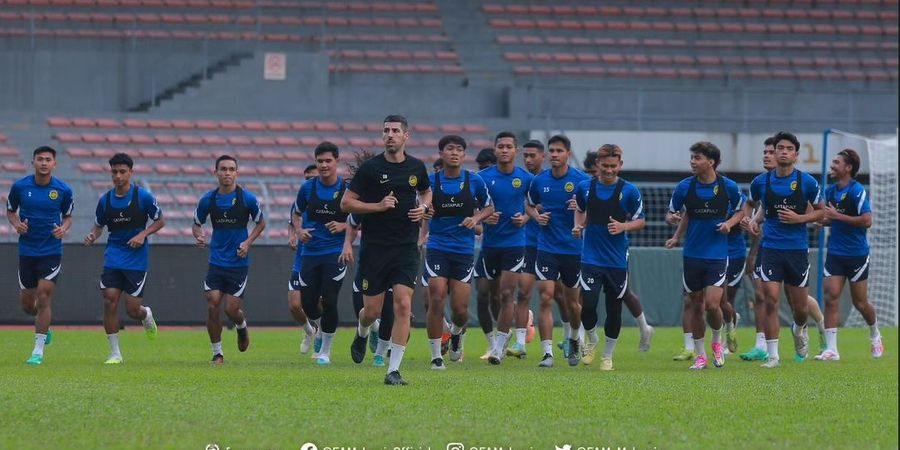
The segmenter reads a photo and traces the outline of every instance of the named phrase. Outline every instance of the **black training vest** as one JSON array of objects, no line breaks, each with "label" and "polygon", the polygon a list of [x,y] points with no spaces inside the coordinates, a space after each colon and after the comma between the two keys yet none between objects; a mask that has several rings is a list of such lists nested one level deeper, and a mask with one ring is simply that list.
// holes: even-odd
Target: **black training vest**
[{"label": "black training vest", "polygon": [[627,219],[627,213],[621,206],[620,197],[624,187],[625,181],[620,178],[617,183],[614,191],[608,199],[603,200],[597,197],[596,191],[597,179],[595,178],[591,180],[586,207],[586,217],[588,225],[608,225],[611,217],[620,222],[625,222]]},{"label": "black training vest", "polygon": [[797,187],[789,196],[780,196],[774,193],[771,187],[771,178],[773,171],[768,172],[766,178],[765,204],[766,208],[765,217],[772,219],[778,219],[778,209],[788,209],[800,214],[804,214],[806,210],[806,201],[803,193],[802,180],[802,172],[796,169],[796,179]]},{"label": "black training vest", "polygon": [[317,191],[318,180],[314,180],[306,209],[307,220],[319,223],[327,223],[332,221],[345,222],[348,214],[341,211],[340,205],[342,197],[346,189],[346,185],[342,179],[338,178],[337,182],[340,183],[340,189],[338,195],[329,200],[325,201],[319,198]]},{"label": "black training vest", "polygon": [[209,213],[212,223],[213,229],[245,229],[249,220],[249,209],[245,206],[243,192],[242,188],[239,185],[236,189],[235,201],[231,208],[222,211],[217,205],[217,197],[218,189],[213,190],[210,200]]},{"label": "black training vest", "polygon": [[857,205],[849,195],[853,185],[853,184],[858,182],[852,179],[845,192],[845,197],[839,200],[834,197],[838,191],[837,187],[832,191],[828,199],[828,203],[836,209],[840,213],[848,216],[855,217],[860,215],[858,210]]},{"label": "black training vest", "polygon": [[723,177],[717,174],[716,180],[718,191],[711,200],[703,200],[696,193],[698,177],[694,176],[691,181],[688,190],[684,203],[688,216],[692,219],[696,218],[701,219],[723,219],[728,216],[729,198],[726,189]]},{"label": "black training vest", "polygon": [[459,193],[450,195],[444,193],[442,189],[441,178],[440,173],[435,174],[434,190],[433,193],[434,217],[470,217],[474,214],[475,208],[475,200],[470,189],[470,172],[465,169],[463,185]]},{"label": "black training vest", "polygon": [[144,229],[148,220],[148,215],[140,208],[138,187],[134,186],[131,200],[125,208],[117,209],[113,208],[111,200],[111,196],[115,194],[113,189],[107,193],[105,205],[105,221],[107,228],[110,233],[118,231],[133,229]]}]

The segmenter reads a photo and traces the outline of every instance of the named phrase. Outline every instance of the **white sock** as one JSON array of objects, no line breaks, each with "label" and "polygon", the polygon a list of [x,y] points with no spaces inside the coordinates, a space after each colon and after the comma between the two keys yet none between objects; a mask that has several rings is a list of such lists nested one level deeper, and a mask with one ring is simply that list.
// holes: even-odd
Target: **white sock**
[{"label": "white sock", "polygon": [[838,353],[837,346],[837,328],[827,328],[824,333],[826,340],[827,348],[833,352]]},{"label": "white sock", "polygon": [[493,350],[494,342],[494,337],[495,333],[496,332],[492,331],[490,332],[485,334],[488,343],[487,346],[489,352]]},{"label": "white sock", "polygon": [[316,331],[312,324],[308,319],[307,321],[303,326],[304,332],[308,335],[314,335]]},{"label": "white sock", "polygon": [[571,338],[572,329],[569,323],[570,322],[562,322],[564,333],[564,340],[565,338],[567,340]]},{"label": "white sock", "polygon": [[431,360],[442,358],[441,353],[441,337],[436,339],[429,339],[429,344],[431,351]]},{"label": "white sock", "polygon": [[120,348],[119,343],[119,337],[117,333],[112,334],[107,334],[108,341],[111,349],[110,356],[121,356]]},{"label": "white sock", "polygon": [[597,344],[599,340],[599,338],[596,327],[586,331],[586,333],[588,342],[592,344]]},{"label": "white sock", "polygon": [[726,332],[730,332],[734,330],[735,326],[734,322],[732,321],[725,321],[724,326]]},{"label": "white sock", "polygon": [[387,352],[388,348],[389,348],[390,342],[389,340],[385,340],[379,339],[376,348],[375,354],[384,357]]},{"label": "white sock", "polygon": [[321,317],[318,319],[312,320],[313,326],[314,324],[314,328],[317,332],[321,332]]},{"label": "white sock", "polygon": [[601,358],[612,358],[613,352],[616,346],[617,340],[609,337],[605,337],[605,347]]},{"label": "white sock", "polygon": [[371,331],[374,332],[378,333],[380,329],[381,320],[380,319],[376,319],[370,327]]},{"label": "white sock", "polygon": [[451,323],[450,330],[451,335],[458,335],[462,334],[463,328],[464,327],[458,326],[455,324]]},{"label": "white sock", "polygon": [[714,329],[712,331],[712,343],[721,343],[721,334],[722,330],[721,326],[718,330]]},{"label": "white sock", "polygon": [[213,356],[218,355],[223,355],[222,346],[221,340],[220,342],[212,343],[211,344],[211,345]]},{"label": "white sock", "polygon": [[405,350],[405,346],[399,345],[395,343],[391,342],[390,347],[391,354],[390,355],[388,368],[387,372],[389,373],[394,371],[398,371],[404,355]]},{"label": "white sock", "polygon": [[691,333],[684,333],[684,342],[685,350],[689,352],[694,352],[695,350],[694,345],[693,334]]},{"label": "white sock", "polygon": [[773,359],[780,360],[778,352],[778,345],[779,339],[774,339],[768,340],[767,338],[766,343],[767,351],[769,355],[769,359]]},{"label": "white sock", "polygon": [[874,340],[880,337],[880,332],[878,328],[878,325],[877,320],[872,324],[874,325],[869,326],[870,332],[870,340]]},{"label": "white sock", "polygon": [[705,350],[705,338],[701,338],[699,339],[693,339],[694,351],[698,357],[700,356],[704,356],[706,355]]},{"label": "white sock", "polygon": [[33,354],[43,355],[44,346],[45,344],[47,335],[43,334],[35,333],[35,341],[34,345]]},{"label": "white sock", "polygon": [[543,351],[544,354],[548,354],[553,355],[553,350],[552,352],[553,345],[552,340],[542,340],[541,343]]},{"label": "white sock", "polygon": [[497,351],[501,351],[505,348],[506,342],[509,336],[509,333],[505,333],[500,331],[496,331],[494,338],[494,345],[493,349]]},{"label": "white sock", "polygon": [[322,332],[322,345],[319,354],[324,355],[330,357],[331,348],[335,333],[328,333]]},{"label": "white sock", "polygon": [[815,322],[816,324],[817,329],[820,334],[824,334],[826,329],[825,327],[824,316],[823,319],[824,320]]},{"label": "white sock", "polygon": [[516,340],[517,344],[521,345],[525,345],[526,341],[527,328],[516,328]]},{"label": "white sock", "polygon": [[649,324],[647,323],[646,318],[643,312],[638,316],[635,319],[639,327],[643,330],[649,328]]},{"label": "white sock", "polygon": [[584,327],[580,325],[577,331],[576,335],[579,342],[583,344],[585,336],[585,331]]},{"label": "white sock", "polygon": [[245,319],[241,324],[236,324],[236,329],[244,329],[247,327],[247,323]]},{"label": "white sock", "polygon": [[361,320],[359,323],[358,321],[357,335],[364,338],[367,338],[370,331],[370,326],[366,326],[362,325]]},{"label": "white sock", "polygon": [[461,352],[463,348],[465,336],[466,336],[466,333],[460,333],[459,336],[459,351]]},{"label": "white sock", "polygon": [[765,333],[763,332],[758,332],[757,334],[756,332],[756,337],[755,348],[761,351],[766,351],[766,342]]},{"label": "white sock", "polygon": [[449,322],[448,322],[446,318],[444,318],[442,319],[443,323],[443,332],[450,332],[451,326]]},{"label": "white sock", "polygon": [[151,321],[153,317],[152,312],[149,306],[142,306],[142,308],[145,312],[146,313],[145,318],[141,321],[143,325],[145,325]]}]

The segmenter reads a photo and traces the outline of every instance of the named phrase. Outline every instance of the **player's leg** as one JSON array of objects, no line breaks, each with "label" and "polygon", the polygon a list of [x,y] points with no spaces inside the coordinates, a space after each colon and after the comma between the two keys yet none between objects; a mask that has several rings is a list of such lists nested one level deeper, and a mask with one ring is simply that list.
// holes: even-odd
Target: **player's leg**
[{"label": "player's leg", "polygon": [[539,367],[553,367],[553,354],[552,350],[553,344],[553,331],[554,323],[552,309],[554,302],[555,287],[556,283],[555,280],[542,280],[539,275],[538,287],[539,295],[538,324],[543,356]]},{"label": "player's leg", "polygon": [[[384,381],[385,384],[394,385],[407,385],[406,381],[401,377],[399,371],[409,337],[411,313],[411,303],[413,292],[413,287],[405,284],[397,283],[393,285],[393,297],[394,321],[391,336],[390,353],[387,374]],[[411,273],[409,285],[415,282],[415,266]]]},{"label": "player's leg", "polygon": [[580,269],[580,255],[559,255],[559,276],[569,313],[570,323],[573,335],[570,340],[570,351],[568,357],[568,362],[570,366],[577,366],[583,356],[584,338],[584,331],[581,321],[581,286],[579,281]]},{"label": "player's leg", "polygon": [[705,302],[704,293],[701,288],[700,290],[694,291],[688,293],[689,305],[689,312],[690,316],[688,321],[691,325],[691,333],[693,337],[693,343],[695,356],[694,363],[690,369],[704,369],[707,365],[707,358],[705,348],[705,338],[706,322],[703,317],[705,312]]},{"label": "player's leg", "polygon": [[118,316],[118,304],[122,293],[122,289],[115,287],[110,287],[114,285],[108,269],[104,269],[104,273],[101,277],[101,285],[106,287],[100,291],[104,302],[104,311],[103,320],[104,328],[110,348],[110,353],[104,364],[120,364],[123,360],[120,347],[118,334],[120,327]]},{"label": "player's leg", "polygon": [[567,356],[569,352],[569,340],[572,336],[572,327],[570,326],[568,306],[565,300],[564,292],[560,283],[556,281],[556,286],[554,290],[554,301],[557,307],[559,314],[563,331],[562,340],[556,346],[562,351],[564,356]]},{"label": "player's leg", "polygon": [[493,346],[493,320],[490,313],[490,306],[492,290],[492,285],[493,280],[484,276],[476,279],[476,289],[477,313],[478,321],[487,341],[487,350],[481,359],[487,359]]},{"label": "player's leg", "polygon": [[[601,356],[600,370],[608,371],[613,370],[613,354],[620,333],[622,322],[621,317],[624,292],[624,283],[623,288],[618,292],[614,290],[613,286],[604,286],[606,318],[604,326],[605,338],[604,350]],[[610,277],[608,285],[616,284]]]},{"label": "player's leg", "polygon": [[390,348],[391,333],[393,328],[394,319],[393,306],[393,292],[389,288],[384,294],[380,319],[375,319],[378,326],[376,349],[374,350],[373,365],[377,367],[383,367]]},{"label": "player's leg", "polygon": [[682,296],[682,326],[684,342],[684,348],[682,352],[674,356],[672,360],[679,361],[686,361],[693,360],[696,355],[694,346],[693,323],[693,317],[697,314],[702,314],[702,303],[695,304],[692,302],[689,294],[683,291]]},{"label": "player's leg", "polygon": [[308,319],[303,309],[302,300],[302,294],[300,288],[298,272],[292,272],[291,278],[289,282],[288,299],[288,304],[291,315],[297,323],[301,325],[304,335],[301,341],[300,348],[301,355],[308,353],[316,333],[315,327]]},{"label": "player's leg", "polygon": [[[358,317],[357,332],[351,345],[351,358],[357,364],[361,363],[365,357],[367,342],[372,325],[381,314],[384,301],[384,294],[388,287],[386,280],[388,266],[392,264],[391,258],[392,254],[388,248],[373,246],[369,247],[364,245],[360,252],[360,261],[357,270],[361,271],[362,277],[360,287],[363,294],[363,307],[359,312]],[[418,265],[418,250],[416,250],[416,256],[412,257],[414,263]],[[379,327],[384,328],[385,324],[383,322]],[[415,277],[415,269],[412,276]]]},{"label": "player's leg", "polygon": [[500,274],[498,282],[500,302],[499,314],[497,317],[497,329],[494,336],[494,354],[488,357],[490,364],[499,364],[506,351],[506,345],[509,338],[513,320],[515,291],[518,284],[519,273],[507,270],[503,270]]},{"label": "player's leg", "polygon": [[[441,349],[441,337],[443,333],[444,311],[448,281],[447,276],[429,276],[427,290],[429,293],[428,301],[429,305],[426,314],[426,326],[429,343],[429,347],[431,351],[431,368],[435,370],[441,370],[446,369],[443,359]],[[427,263],[437,266],[438,271],[450,262],[442,259],[441,262],[431,261]],[[432,259],[436,259],[435,252],[429,252]]]},{"label": "player's leg", "polygon": [[529,317],[531,314],[530,305],[536,280],[534,263],[535,263],[537,250],[533,247],[526,247],[523,269],[518,278],[518,291],[516,296],[515,311],[516,343],[512,346],[507,354],[511,356],[522,358],[526,357],[526,344],[529,339],[528,337]]},{"label": "player's leg", "polygon": [[724,356],[724,347],[722,341],[722,334],[724,326],[724,319],[722,309],[723,292],[725,288],[713,285],[707,286],[703,289],[703,300],[706,319],[706,323],[710,326],[712,333],[711,347],[713,354],[713,362],[715,367],[722,367],[725,361]]},{"label": "player's leg", "polygon": [[870,333],[871,349],[871,353],[874,358],[880,358],[884,351],[882,338],[878,326],[876,312],[874,307],[868,300],[868,284],[867,279],[863,279],[854,283],[851,279],[850,286],[850,292],[853,305],[860,313],[869,327]]},{"label": "player's leg", "polygon": [[592,364],[595,358],[596,348],[599,342],[599,338],[597,330],[597,325],[599,320],[597,312],[602,286],[600,278],[602,275],[599,269],[592,266],[582,265],[581,277],[582,293],[582,301],[581,318],[582,326],[586,329],[585,347],[582,358],[582,363],[586,365]]},{"label": "player's leg", "polygon": [[825,311],[824,315],[825,323],[826,349],[822,351],[819,355],[815,356],[815,360],[833,360],[835,361],[840,359],[837,343],[837,331],[839,323],[840,307],[840,296],[845,284],[846,277],[837,275],[829,274],[828,265],[826,265],[826,276],[824,280],[824,301]]},{"label": "player's leg", "polygon": [[[221,338],[222,331],[221,314],[221,306],[223,294],[221,290],[217,289],[211,289],[206,291],[207,309],[207,329],[211,344],[213,356],[211,362],[213,364],[222,364],[224,359]],[[209,286],[210,276],[207,276],[207,284]]]},{"label": "player's leg", "polygon": [[759,277],[755,269],[751,278],[754,288],[753,307],[755,331],[755,346],[748,351],[739,355],[742,360],[749,361],[760,360],[765,361],[768,357],[766,346],[765,326],[766,314],[766,304],[763,286],[763,282]]},{"label": "player's leg", "polygon": [[330,364],[331,349],[339,320],[337,303],[339,294],[347,269],[344,265],[337,263],[337,255],[323,256],[324,261],[319,264],[319,291],[322,301],[322,315],[321,319],[322,343],[317,362],[320,366]]},{"label": "player's leg", "polygon": [[464,342],[469,313],[468,312],[469,301],[471,294],[471,285],[469,281],[450,279],[450,285],[451,333],[451,338],[449,352],[450,361],[461,362],[463,358],[464,346]]},{"label": "player's leg", "polygon": [[236,268],[231,268],[224,272],[225,276],[225,288],[223,295],[224,310],[226,315],[235,325],[238,349],[241,353],[248,349],[250,343],[249,334],[247,327],[246,317],[242,308],[242,297],[246,289],[248,278],[248,267],[240,267]]},{"label": "player's leg", "polygon": [[625,306],[626,306],[638,325],[640,335],[639,348],[639,352],[646,352],[650,350],[651,343],[654,332],[654,328],[649,325],[643,310],[639,297],[628,287],[623,298]]},{"label": "player's leg", "polygon": [[126,313],[130,318],[140,321],[145,331],[146,336],[151,340],[157,339],[158,328],[151,308],[143,303],[144,294],[147,277],[147,272],[141,271],[123,270],[121,273],[125,282],[123,292],[125,295]]},{"label": "player's leg", "polygon": [[795,352],[795,361],[800,362],[804,361],[808,355],[808,331],[807,327],[808,309],[808,288],[804,287],[794,286],[785,281],[784,287],[785,293],[790,304],[793,313],[792,334],[794,338]]},{"label": "player's leg", "polygon": [[314,332],[315,346],[313,358],[318,359],[322,345],[319,340],[320,336],[324,342],[324,331],[322,327],[322,312],[323,308],[320,300],[322,293],[322,281],[320,261],[314,257],[305,257],[301,263],[301,270],[299,275],[300,299],[302,307],[302,311],[306,314],[306,318]]}]

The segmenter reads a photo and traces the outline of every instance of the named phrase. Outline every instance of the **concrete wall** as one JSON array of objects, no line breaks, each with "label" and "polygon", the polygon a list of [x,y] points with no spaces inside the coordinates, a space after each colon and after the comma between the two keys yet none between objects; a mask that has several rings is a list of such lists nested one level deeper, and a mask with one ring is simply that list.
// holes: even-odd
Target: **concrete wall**
[{"label": "concrete wall", "polygon": [[[164,325],[201,325],[205,323],[206,305],[202,288],[207,266],[207,252],[190,246],[156,245],[151,249],[150,268],[145,293],[146,304],[153,306],[155,317]],[[631,252],[631,271],[629,279],[635,292],[641,299],[648,320],[654,325],[679,326],[681,318],[681,251],[653,248],[633,248]],[[102,268],[103,246],[89,248],[79,245],[66,245],[62,265],[62,271],[53,302],[53,322],[59,324],[102,324],[102,305],[98,285]],[[245,310],[252,324],[291,325],[293,321],[287,309],[287,285],[294,253],[284,246],[261,246],[253,249],[248,285],[245,295]],[[21,311],[16,297],[19,291],[16,278],[17,252],[15,244],[0,244],[0,290],[7,299],[0,303],[0,324],[31,324],[34,320]],[[350,282],[353,278],[355,267],[351,267],[339,298],[340,322],[346,325],[355,322],[352,306]],[[745,325],[751,324],[753,315],[746,307],[753,294],[751,284],[745,280],[737,298],[737,304]],[[416,290],[413,309],[417,324],[423,325],[425,317],[420,289]],[[477,327],[474,293],[470,309],[470,325]],[[788,324],[789,316],[786,302],[782,302],[782,321]],[[635,322],[625,308],[623,323],[631,326]],[[842,319],[849,311],[849,298],[842,301]],[[126,325],[134,322],[125,317],[123,306],[120,314]],[[602,324],[605,314],[601,301],[599,316]],[[537,296],[532,301],[532,309],[537,310]],[[815,286],[815,277],[811,275],[811,286]],[[815,262],[813,251],[810,261]]]}]

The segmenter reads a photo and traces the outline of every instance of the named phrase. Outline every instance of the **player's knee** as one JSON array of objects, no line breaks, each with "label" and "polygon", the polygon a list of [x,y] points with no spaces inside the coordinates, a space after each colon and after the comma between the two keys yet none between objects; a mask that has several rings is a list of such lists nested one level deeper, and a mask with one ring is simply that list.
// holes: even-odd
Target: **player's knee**
[{"label": "player's knee", "polygon": [[126,314],[133,319],[141,319],[142,311],[143,309],[141,305],[137,304],[126,304]]},{"label": "player's knee", "polygon": [[409,301],[395,301],[394,306],[394,311],[395,317],[399,318],[406,317],[410,316],[411,312],[411,305]]}]

